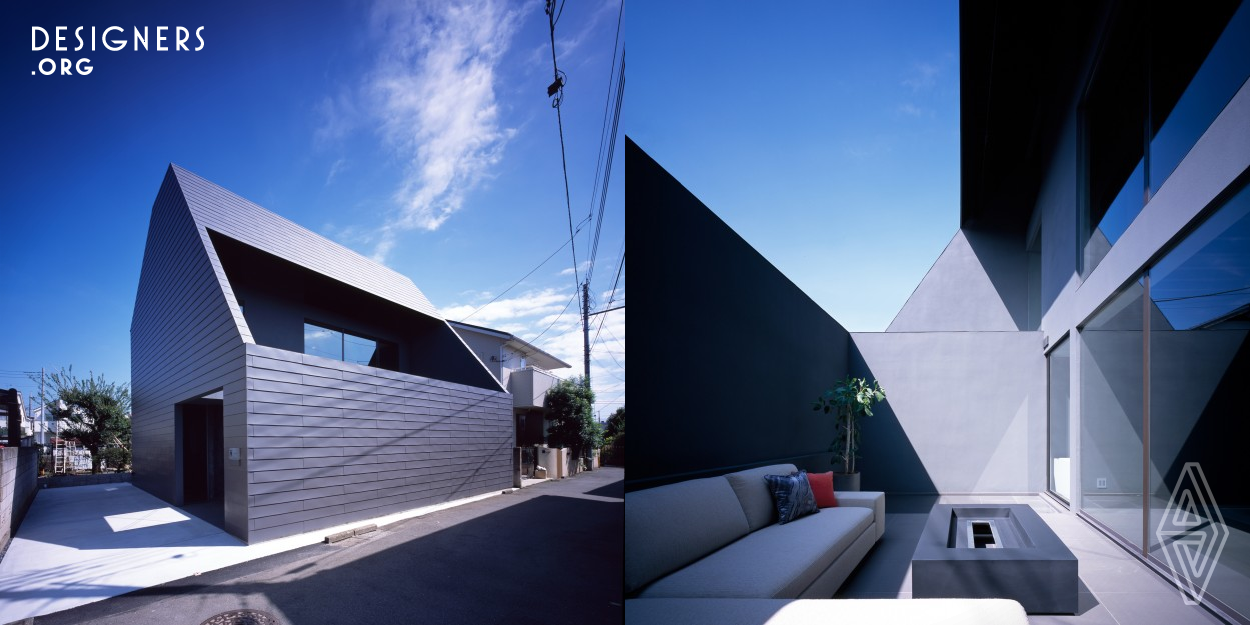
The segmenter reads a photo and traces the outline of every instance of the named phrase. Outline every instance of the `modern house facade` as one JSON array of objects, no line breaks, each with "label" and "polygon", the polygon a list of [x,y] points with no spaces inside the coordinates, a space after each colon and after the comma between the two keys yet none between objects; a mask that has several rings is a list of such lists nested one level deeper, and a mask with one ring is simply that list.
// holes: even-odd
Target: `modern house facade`
[{"label": "modern house facade", "polygon": [[[1246,571],[1250,564],[1250,490],[1240,465],[1250,362],[1250,3],[1127,2],[1036,5],[999,2],[961,5],[961,228],[884,333],[847,332],[631,141],[627,157],[631,243],[649,251],[633,268],[651,288],[635,292],[635,355],[654,365],[649,380],[681,380],[688,393],[673,393],[666,382],[634,385],[634,409],[665,417],[637,421],[627,490],[780,462],[827,471],[833,425],[811,412],[811,400],[847,373],[877,378],[889,398],[862,426],[863,488],[901,494],[1048,494],[1165,576],[1175,575],[1205,589],[1204,604],[1230,621],[1250,619]],[[671,324],[671,303],[686,297],[687,284],[666,278],[674,265],[704,281],[703,292],[742,294],[694,324]],[[674,365],[661,356],[675,351],[697,353],[705,362],[733,362],[732,371]]]},{"label": "modern house facade", "polygon": [[507,488],[512,485],[513,403],[505,389],[408,278],[303,228],[180,167],[171,164],[154,202],[131,326],[134,484],[175,505],[201,505],[220,514],[226,531],[248,542],[262,541]]},{"label": "modern house facade", "polygon": [[547,430],[550,424],[545,409],[546,393],[560,378],[550,371],[572,367],[565,362],[536,346],[510,333],[462,322],[448,321],[450,325],[503,386],[512,394],[517,447],[525,447],[545,443]]}]

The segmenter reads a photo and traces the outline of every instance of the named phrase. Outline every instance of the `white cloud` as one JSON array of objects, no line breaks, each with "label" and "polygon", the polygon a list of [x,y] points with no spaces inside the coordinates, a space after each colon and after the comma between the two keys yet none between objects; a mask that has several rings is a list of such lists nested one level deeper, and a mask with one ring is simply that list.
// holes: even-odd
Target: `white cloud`
[{"label": "white cloud", "polygon": [[[577,271],[584,273],[590,266],[590,261],[588,259],[577,264]],[[572,275],[576,272],[573,267],[568,267],[563,269],[559,273],[559,275],[564,276]]]},{"label": "white cloud", "polygon": [[625,289],[623,285],[618,285],[615,291],[609,289],[601,292],[600,296],[602,301],[605,306],[610,299],[615,302],[619,302],[625,300]]},{"label": "white cloud", "polygon": [[[558,314],[569,300],[571,294],[553,289],[546,289],[539,291],[526,293],[513,298],[500,299],[487,305],[465,322],[487,326],[496,321],[511,321],[544,315]],[[473,313],[482,305],[478,304],[458,304],[439,310],[446,319],[458,321]],[[572,310],[574,306],[570,305],[568,309]]]},{"label": "white cloud", "polygon": [[324,96],[316,106],[317,113],[321,118],[321,124],[314,132],[315,145],[322,146],[340,141],[353,131],[359,123],[361,116],[351,90],[341,89],[336,96]]},{"label": "white cloud", "polygon": [[336,176],[341,172],[347,168],[347,159],[340,157],[332,164],[327,175],[325,185],[329,186]]},{"label": "white cloud", "polygon": [[399,211],[380,228],[380,239],[374,248],[374,260],[384,260],[401,232],[414,229],[435,230],[462,206],[468,193],[484,178],[489,176],[514,130],[501,127],[495,93],[497,67],[519,23],[518,8],[504,0],[471,0],[460,4],[406,0],[380,0],[375,7],[372,21],[384,51],[366,81],[366,93],[380,122],[380,131],[386,143],[408,164],[395,196]]},{"label": "white cloud", "polygon": [[902,103],[898,108],[899,112],[912,117],[920,117],[925,115],[926,111],[923,109],[911,103]]},{"label": "white cloud", "polygon": [[[550,288],[525,293],[514,298],[504,299],[492,303],[466,321],[511,333],[532,343],[556,357],[571,364],[572,368],[556,370],[555,374],[565,378],[582,375],[584,371],[584,342],[576,301],[570,304],[571,293]],[[592,318],[590,329],[592,344],[591,381],[598,400],[595,408],[604,418],[623,403],[625,391],[625,310],[621,309]],[[440,311],[447,319],[458,320],[471,313],[482,304],[456,304]]]},{"label": "white cloud", "polygon": [[914,92],[916,92],[930,88],[936,85],[937,78],[941,71],[941,67],[936,64],[924,62],[915,63],[908,77],[903,80],[902,84],[910,88]]}]

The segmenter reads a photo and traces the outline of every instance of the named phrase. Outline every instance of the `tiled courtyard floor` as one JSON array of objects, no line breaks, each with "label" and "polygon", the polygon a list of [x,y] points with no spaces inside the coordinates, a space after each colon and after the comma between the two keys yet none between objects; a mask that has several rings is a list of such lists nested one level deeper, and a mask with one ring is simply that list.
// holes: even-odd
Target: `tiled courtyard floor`
[{"label": "tiled courtyard floor", "polygon": [[923,497],[887,496],[886,534],[838,593],[836,598],[912,598],[910,560],[932,505],[936,503],[1030,504],[1078,558],[1079,606],[1077,615],[1029,615],[1030,624],[1124,625],[1217,624],[1223,622],[1201,607],[1184,605],[1177,587],[1152,571],[1072,513],[1057,507],[1040,496],[1014,497],[985,497],[963,496]]}]

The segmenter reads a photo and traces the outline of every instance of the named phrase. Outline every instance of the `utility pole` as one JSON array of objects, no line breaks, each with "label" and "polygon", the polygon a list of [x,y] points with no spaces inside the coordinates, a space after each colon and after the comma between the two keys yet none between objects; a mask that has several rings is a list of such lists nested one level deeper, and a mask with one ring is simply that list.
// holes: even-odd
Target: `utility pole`
[{"label": "utility pole", "polygon": [[586,388],[590,388],[590,353],[589,330],[589,282],[588,280],[582,284],[582,318],[584,345],[584,362],[585,384]]}]

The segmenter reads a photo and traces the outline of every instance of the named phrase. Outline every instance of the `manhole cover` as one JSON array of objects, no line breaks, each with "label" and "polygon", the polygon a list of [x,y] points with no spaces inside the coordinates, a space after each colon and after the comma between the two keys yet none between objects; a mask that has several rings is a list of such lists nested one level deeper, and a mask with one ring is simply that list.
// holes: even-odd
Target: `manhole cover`
[{"label": "manhole cover", "polygon": [[211,617],[203,622],[201,625],[279,625],[279,621],[272,615],[262,611],[246,609],[225,612]]}]

